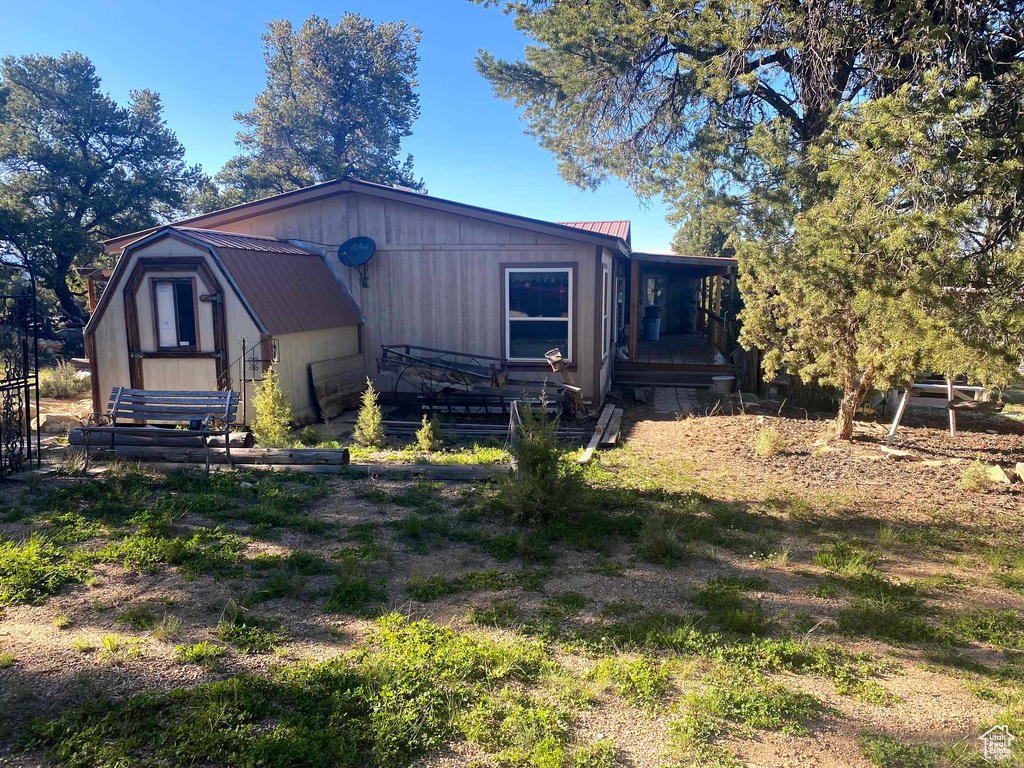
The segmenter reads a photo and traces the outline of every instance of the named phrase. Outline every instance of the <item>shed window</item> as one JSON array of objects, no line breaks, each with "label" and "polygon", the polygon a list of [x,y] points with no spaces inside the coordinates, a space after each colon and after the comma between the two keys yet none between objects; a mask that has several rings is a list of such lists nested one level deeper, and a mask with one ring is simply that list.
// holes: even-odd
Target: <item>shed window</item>
[{"label": "shed window", "polygon": [[170,348],[195,348],[197,344],[197,337],[194,284],[192,280],[161,280],[153,282],[155,313],[158,338],[158,345],[161,349]]},{"label": "shed window", "polygon": [[505,283],[506,297],[506,356],[509,360],[524,361],[543,361],[545,352],[557,348],[561,350],[565,359],[571,359],[572,271],[568,268],[518,268],[507,270]]}]

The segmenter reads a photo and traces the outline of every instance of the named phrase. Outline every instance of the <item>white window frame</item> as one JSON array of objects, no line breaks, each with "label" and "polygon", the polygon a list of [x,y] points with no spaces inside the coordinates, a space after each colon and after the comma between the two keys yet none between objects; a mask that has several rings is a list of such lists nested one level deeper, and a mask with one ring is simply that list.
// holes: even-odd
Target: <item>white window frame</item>
[{"label": "white window frame", "polygon": [[609,265],[602,265],[602,363],[606,360],[610,352],[611,332],[610,324],[611,320],[611,296],[610,289],[611,285]]},{"label": "white window frame", "polygon": [[[544,357],[534,358],[516,358],[511,356],[511,322],[550,321],[567,321],[567,352],[563,359],[567,361],[573,361],[573,331],[574,297],[573,271],[572,267],[506,267],[505,272],[505,283],[504,287],[505,295],[505,358],[512,362],[545,362]],[[568,309],[566,318],[558,317],[511,317],[510,283],[511,273],[566,273],[568,277]]]}]

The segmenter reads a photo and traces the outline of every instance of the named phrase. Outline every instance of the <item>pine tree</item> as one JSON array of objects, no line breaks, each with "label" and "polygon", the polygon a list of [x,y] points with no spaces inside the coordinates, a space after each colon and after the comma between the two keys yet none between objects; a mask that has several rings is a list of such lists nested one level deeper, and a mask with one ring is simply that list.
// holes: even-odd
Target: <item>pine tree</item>
[{"label": "pine tree", "polygon": [[282,389],[273,362],[264,373],[262,384],[256,390],[252,401],[257,415],[252,424],[252,431],[257,442],[264,447],[275,447],[283,445],[287,441],[291,416],[291,408],[287,398]]},{"label": "pine tree", "polygon": [[378,403],[378,395],[369,379],[367,379],[367,388],[362,397],[362,403],[355,427],[354,439],[361,447],[380,448],[385,445],[386,439],[383,423],[383,415]]},{"label": "pine tree", "polygon": [[429,453],[435,452],[441,449],[442,445],[442,438],[439,425],[436,414],[432,414],[428,417],[425,413],[422,418],[422,427],[416,432],[417,446],[421,451]]}]

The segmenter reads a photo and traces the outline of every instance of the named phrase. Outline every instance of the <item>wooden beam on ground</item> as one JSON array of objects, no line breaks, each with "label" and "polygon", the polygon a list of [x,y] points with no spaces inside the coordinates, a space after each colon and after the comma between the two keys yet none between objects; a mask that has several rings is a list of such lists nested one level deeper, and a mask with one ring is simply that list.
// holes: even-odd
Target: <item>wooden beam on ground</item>
[{"label": "wooden beam on ground", "polygon": [[590,441],[576,462],[582,465],[589,463],[598,447],[603,434],[606,430],[615,410],[611,404],[607,404],[603,409],[596,426],[595,431]]},{"label": "wooden beam on ground", "polygon": [[513,469],[508,465],[455,465],[382,463],[380,464],[351,464],[344,468],[345,473],[364,473],[370,476],[383,476],[394,475],[406,477],[425,477],[437,480],[468,481],[483,481],[509,475]]},{"label": "wooden beam on ground", "polygon": [[1004,408],[1004,403],[989,401],[982,401],[970,400],[968,401],[953,402],[946,405],[950,410],[957,411],[975,412],[984,413],[996,413],[1001,412]]},{"label": "wooden beam on ground", "polygon": [[605,431],[602,435],[599,443],[599,447],[610,447],[616,445],[619,439],[621,430],[621,423],[623,415],[623,409],[615,408]]},{"label": "wooden beam on ground", "polygon": [[[256,465],[261,464],[321,465],[345,466],[349,463],[349,449],[282,449],[254,448],[232,448],[230,455],[232,461],[236,464]],[[205,450],[201,447],[122,446],[120,435],[115,448],[101,448],[92,453],[94,460],[112,457],[148,462],[187,463],[201,464],[205,462]],[[228,463],[227,451],[223,448],[210,448],[210,463]],[[82,450],[77,445],[72,450]]]},{"label": "wooden beam on ground", "polygon": [[[115,445],[134,446],[184,447],[202,447],[202,438],[198,436],[183,436],[175,434],[176,430],[160,430],[166,434],[152,437],[135,435],[117,435]],[[251,432],[231,432],[230,437],[231,448],[248,448],[253,446],[254,440]],[[111,433],[93,433],[88,436],[89,449],[111,447],[112,437]],[[85,447],[85,437],[81,429],[71,429],[68,435],[68,442],[70,446]],[[209,439],[210,446],[220,448],[224,446],[224,436],[214,436]]]}]

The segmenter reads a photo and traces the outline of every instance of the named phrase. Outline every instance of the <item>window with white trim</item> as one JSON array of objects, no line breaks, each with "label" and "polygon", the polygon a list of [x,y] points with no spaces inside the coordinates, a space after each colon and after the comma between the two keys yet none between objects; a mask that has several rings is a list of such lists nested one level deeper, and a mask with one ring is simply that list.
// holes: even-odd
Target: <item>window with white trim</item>
[{"label": "window with white trim", "polygon": [[194,298],[195,294],[193,281],[189,279],[185,280],[153,280],[153,291],[158,347],[162,349],[193,348],[197,346],[197,325]]},{"label": "window with white trim", "polygon": [[505,357],[513,361],[544,361],[544,353],[558,347],[566,361],[572,359],[572,270],[568,268],[508,268],[505,273],[506,339]]},{"label": "window with white trim", "polygon": [[606,265],[603,269],[602,288],[602,361],[606,358],[610,350],[611,338],[611,316],[610,274],[609,269]]}]

